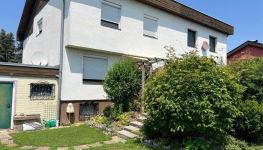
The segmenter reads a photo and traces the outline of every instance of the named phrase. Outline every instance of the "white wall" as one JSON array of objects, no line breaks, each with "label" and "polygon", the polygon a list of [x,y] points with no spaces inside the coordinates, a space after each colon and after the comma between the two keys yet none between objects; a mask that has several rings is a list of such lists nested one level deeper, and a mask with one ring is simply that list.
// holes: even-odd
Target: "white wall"
[{"label": "white wall", "polygon": [[88,50],[80,50],[72,48],[66,48],[62,76],[62,100],[105,100],[108,98],[107,97],[103,89],[103,88],[102,84],[87,83],[83,83],[83,57],[86,56],[104,57],[108,59],[108,68],[110,68],[113,64],[123,58],[121,57],[123,56],[118,55],[103,53],[96,52]]},{"label": "white wall", "polygon": [[[172,46],[177,50],[177,54],[181,54],[193,49],[187,46],[187,32],[188,28],[197,31],[197,48],[202,56],[203,54],[201,48],[203,42],[208,41],[210,35],[216,37],[218,42],[216,49],[217,53],[209,53],[204,55],[214,55],[222,57],[226,63],[227,44],[226,46],[227,35],[224,34],[211,29],[189,21],[168,13],[132,0],[108,0],[110,1],[122,5],[121,12],[122,17],[120,25],[122,30],[111,29],[100,25],[101,11],[100,9],[102,0],[71,0],[68,17],[69,17],[70,21],[68,25],[68,33],[66,45],[85,47],[92,49],[101,50],[147,57],[158,57],[160,58],[165,57],[166,51],[163,46]],[[143,15],[146,14],[159,18],[158,39],[155,39],[143,36]]]},{"label": "white wall", "polygon": [[[48,65],[50,66],[54,66],[59,65],[60,47],[60,37],[61,15],[61,9],[62,5],[61,1],[55,0],[50,0],[46,6],[38,13],[34,19],[33,28],[33,32],[24,42],[23,60],[23,64],[32,64],[32,57],[35,52],[42,52],[44,56],[45,55],[47,56],[48,60]],[[39,36],[38,33],[37,22],[41,19],[42,17],[43,19],[43,31]]]}]

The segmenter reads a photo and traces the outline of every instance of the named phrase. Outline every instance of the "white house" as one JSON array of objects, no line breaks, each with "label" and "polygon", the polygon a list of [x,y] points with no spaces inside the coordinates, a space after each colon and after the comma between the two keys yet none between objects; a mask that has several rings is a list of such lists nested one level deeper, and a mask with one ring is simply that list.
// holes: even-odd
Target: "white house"
[{"label": "white house", "polygon": [[107,70],[112,64],[125,57],[148,58],[165,58],[166,54],[165,46],[170,46],[176,49],[178,55],[182,54],[188,51],[197,50],[201,55],[212,56],[226,63],[227,47],[226,43],[228,36],[233,34],[233,27],[227,24],[179,3],[171,0],[68,0],[26,0],[26,2],[18,30],[17,35],[18,39],[24,42],[23,64],[28,64],[54,66],[60,66],[60,72],[59,97],[61,101],[61,122],[67,122],[66,108],[68,103],[73,103],[75,110],[75,121],[85,118],[85,115],[95,112],[102,112],[103,109],[110,104],[104,91],[103,92],[102,81]]}]

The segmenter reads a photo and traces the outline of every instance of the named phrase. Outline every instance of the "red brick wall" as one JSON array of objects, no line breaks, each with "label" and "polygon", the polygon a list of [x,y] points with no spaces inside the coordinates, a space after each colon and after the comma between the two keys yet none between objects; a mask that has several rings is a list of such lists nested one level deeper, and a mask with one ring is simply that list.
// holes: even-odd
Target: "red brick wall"
[{"label": "red brick wall", "polygon": [[249,45],[245,47],[234,53],[230,56],[228,56],[228,62],[240,60],[251,59],[258,57],[263,56],[263,49],[255,46]]},{"label": "red brick wall", "polygon": [[[66,109],[69,103],[72,103],[74,108],[74,114],[71,114],[70,117],[71,123],[77,123],[81,121],[79,119],[80,115],[79,117],[80,104],[82,104],[86,102],[88,101],[65,101],[63,102],[61,102],[61,107],[60,120],[60,124],[65,125],[65,124],[69,124],[69,114],[66,113]],[[107,107],[112,105],[113,103],[110,101],[89,101],[87,102],[93,102],[98,103],[98,110],[97,114],[103,114],[104,109]]]}]

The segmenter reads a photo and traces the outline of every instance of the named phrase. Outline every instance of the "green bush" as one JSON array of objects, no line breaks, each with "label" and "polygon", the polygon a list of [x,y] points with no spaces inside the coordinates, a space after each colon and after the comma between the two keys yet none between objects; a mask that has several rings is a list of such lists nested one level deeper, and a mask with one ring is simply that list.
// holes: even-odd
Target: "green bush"
[{"label": "green bush", "polygon": [[249,142],[256,142],[260,140],[263,141],[263,104],[260,104],[256,101],[245,101],[240,104],[240,111],[242,112],[236,120],[234,125],[235,135],[237,137],[241,139],[243,139]]},{"label": "green bush", "polygon": [[240,83],[244,86],[245,90],[243,94],[243,100],[256,100],[261,103],[263,103],[263,57],[261,58],[259,58],[251,60],[246,60],[238,62],[233,63],[228,66],[231,68],[235,73],[236,71],[236,76],[240,76]]},{"label": "green bush", "polygon": [[138,95],[138,93],[141,87],[141,83],[140,72],[138,68],[129,60],[123,60],[113,65],[113,67],[107,72],[103,86],[105,91],[111,100],[112,99],[115,103],[115,105],[119,105],[119,106],[123,107],[123,111],[126,112],[130,110],[131,100],[135,95]]},{"label": "green bush", "polygon": [[94,121],[96,122],[94,123],[101,124],[106,124],[108,121],[106,117],[102,116],[96,116],[92,118],[95,120]]},{"label": "green bush", "polygon": [[115,105],[112,107],[108,107],[104,109],[104,116],[107,117],[109,121],[114,121],[118,120],[118,116],[123,113],[123,109],[121,105]]},{"label": "green bush", "polygon": [[128,125],[129,121],[129,117],[128,114],[120,114],[120,116],[119,114],[117,118],[118,120],[118,126],[124,126]]},{"label": "green bush", "polygon": [[146,104],[146,110],[148,113],[148,118],[145,123],[144,132],[147,138],[177,138],[182,139],[194,137],[209,137],[209,135],[225,134],[227,130],[231,130],[234,121],[239,112],[236,106],[240,97],[243,88],[238,84],[236,79],[229,71],[218,65],[211,59],[198,56],[196,53],[192,52],[185,55],[180,59],[173,60],[162,70],[157,71],[146,84],[143,98]]}]

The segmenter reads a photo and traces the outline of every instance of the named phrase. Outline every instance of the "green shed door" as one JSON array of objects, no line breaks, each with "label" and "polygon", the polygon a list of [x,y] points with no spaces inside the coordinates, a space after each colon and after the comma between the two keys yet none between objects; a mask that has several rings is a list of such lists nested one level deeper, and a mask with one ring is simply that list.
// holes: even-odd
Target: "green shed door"
[{"label": "green shed door", "polygon": [[0,81],[0,129],[6,129],[10,128],[11,124],[11,120],[12,102],[13,85],[13,83],[1,83]]}]

